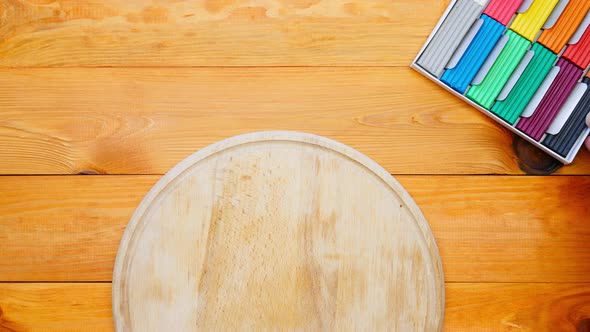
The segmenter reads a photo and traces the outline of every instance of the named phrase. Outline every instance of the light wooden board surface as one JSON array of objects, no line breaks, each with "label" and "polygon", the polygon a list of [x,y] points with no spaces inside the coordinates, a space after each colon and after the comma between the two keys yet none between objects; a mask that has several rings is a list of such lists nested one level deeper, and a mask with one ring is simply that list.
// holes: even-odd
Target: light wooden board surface
[{"label": "light wooden board surface", "polygon": [[[547,331],[581,332],[587,330],[590,324],[587,314],[590,300],[590,283],[466,283],[446,283],[446,310],[443,325],[443,331],[526,331],[530,332]],[[111,304],[111,283],[53,283],[49,284],[29,283],[0,283],[0,307],[4,308],[0,321],[0,329],[8,331],[113,331]]]},{"label": "light wooden board surface", "polygon": [[[0,292],[0,330],[33,331],[111,330],[110,284],[81,282],[110,282],[117,247],[130,215],[146,192],[168,169],[187,156],[213,142],[245,132],[274,129],[303,131],[334,138],[368,155],[397,177],[419,204],[431,226],[441,252],[447,287],[446,331],[583,331],[589,327],[588,288],[590,263],[589,234],[590,153],[582,151],[573,165],[559,169],[553,177],[521,176],[532,163],[547,174],[554,167],[537,160],[535,150],[514,151],[512,135],[407,67],[449,2],[445,0],[392,1],[388,0],[237,0],[133,1],[0,0],[0,175],[0,204]],[[37,176],[78,174],[120,174],[115,176]]]},{"label": "light wooden board surface", "polygon": [[113,314],[117,331],[274,330],[348,330],[441,331],[444,306],[444,284],[439,253],[426,220],[406,191],[381,166],[349,147],[319,136],[292,132],[274,131],[240,135],[217,143],[188,157],[166,174],[146,195],[134,213],[121,240],[113,273]]}]

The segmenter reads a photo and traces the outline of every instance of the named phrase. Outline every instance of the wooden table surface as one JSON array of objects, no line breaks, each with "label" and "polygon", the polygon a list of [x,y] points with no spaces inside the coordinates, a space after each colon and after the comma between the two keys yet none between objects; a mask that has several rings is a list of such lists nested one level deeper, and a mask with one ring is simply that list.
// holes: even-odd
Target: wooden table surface
[{"label": "wooden table surface", "polygon": [[582,151],[572,165],[562,167],[408,67],[446,7],[449,0],[102,0],[0,0],[0,175],[0,270],[0,331],[27,331],[112,330],[111,283],[113,265],[120,238],[134,209],[151,186],[173,165],[206,145],[237,134],[262,130],[296,130],[322,135],[349,145],[380,163],[403,184],[424,212],[439,245],[446,281],[445,331],[590,331],[590,153]]}]

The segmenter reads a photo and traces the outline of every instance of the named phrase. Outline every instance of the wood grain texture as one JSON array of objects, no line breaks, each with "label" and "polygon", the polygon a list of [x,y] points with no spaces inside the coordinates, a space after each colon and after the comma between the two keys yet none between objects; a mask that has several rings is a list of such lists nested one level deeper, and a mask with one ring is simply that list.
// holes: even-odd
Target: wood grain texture
[{"label": "wood grain texture", "polygon": [[460,283],[446,285],[447,296],[444,331],[542,331],[585,332],[590,328],[590,283],[562,284],[541,283],[531,284],[473,284]]},{"label": "wood grain texture", "polygon": [[[590,283],[566,284],[538,283],[494,284],[446,283],[446,310],[443,331],[513,331],[550,332],[554,331],[573,332],[587,331],[590,321]],[[111,308],[111,283],[86,284],[82,283],[32,284],[24,283],[14,284],[0,284],[0,331],[113,331]]]},{"label": "wood grain texture", "polygon": [[111,300],[111,283],[99,284],[92,284],[76,283],[72,284],[22,283],[0,283],[0,331],[6,332],[37,331],[113,331]]},{"label": "wood grain texture", "polygon": [[[70,174],[74,173],[129,174],[162,174],[188,155],[218,140],[247,132],[263,130],[296,130],[322,135],[349,145],[372,158],[393,174],[522,174],[512,148],[512,134],[409,68],[247,68],[139,69],[83,68],[63,70],[50,69],[0,69],[0,174]],[[590,152],[581,151],[574,164],[559,170],[563,174],[590,174]]]},{"label": "wood grain texture", "polygon": [[117,0],[95,1],[50,0],[46,1],[4,0],[0,4],[3,20],[0,26],[0,66],[8,67],[23,66],[243,66],[391,65],[407,66],[416,55],[445,8],[448,1],[414,0],[391,1],[385,0],[217,0],[155,1],[135,0],[122,2]]},{"label": "wood grain texture", "polygon": [[117,331],[284,330],[344,330],[441,331],[444,308],[444,284],[440,259],[434,238],[421,212],[405,190],[381,167],[354,149],[323,137],[301,133],[272,131],[246,134],[221,141],[192,155],[171,169],[146,195],[134,213],[121,240],[113,273],[113,315]]},{"label": "wood grain texture", "polygon": [[[517,140],[514,147],[511,134],[407,67],[448,5],[449,0],[126,0],[0,0],[0,174],[155,174],[112,176],[0,176],[0,331],[112,331],[111,280],[116,251],[132,212],[160,176],[189,154],[223,138],[252,131],[276,129],[305,131],[336,139],[361,151],[395,174],[415,174],[395,177],[405,186],[423,211],[439,244],[447,281],[444,331],[590,331],[590,227],[589,176],[536,177],[504,176],[462,176],[470,174],[498,174],[549,173],[559,167]],[[590,153],[583,150],[572,164],[557,171],[565,175],[590,175]]]},{"label": "wood grain texture", "polygon": [[[482,176],[397,176],[398,181],[407,189],[422,210],[432,229],[441,253],[446,282],[587,282],[590,274],[590,209],[587,200],[590,178],[577,176],[542,177]],[[0,281],[110,281],[117,249],[124,229],[141,199],[160,177],[156,176],[38,176],[32,177],[6,176],[0,178],[0,254]]]},{"label": "wood grain texture", "polygon": [[15,281],[84,281],[111,280],[113,264],[122,234],[133,211],[148,190],[158,180],[158,176],[136,177],[102,177],[89,176],[78,177],[0,177],[0,257],[4,257],[0,261],[0,280]]}]

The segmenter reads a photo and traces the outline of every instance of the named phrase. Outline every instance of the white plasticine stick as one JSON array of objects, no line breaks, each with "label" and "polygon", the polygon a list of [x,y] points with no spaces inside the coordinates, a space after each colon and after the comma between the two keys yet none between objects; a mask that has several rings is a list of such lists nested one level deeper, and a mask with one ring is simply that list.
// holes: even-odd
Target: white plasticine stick
[{"label": "white plasticine stick", "polygon": [[512,74],[497,98],[498,102],[506,99],[520,78],[534,56],[535,52],[532,50],[528,50],[527,52],[517,67]]},{"label": "white plasticine stick", "polygon": [[584,19],[579,26],[574,34],[573,34],[568,43],[569,45],[577,44],[590,24],[590,10],[586,15]]},{"label": "white plasticine stick", "polygon": [[559,66],[554,66],[550,71],[542,83],[525,109],[521,115],[521,117],[531,117],[538,106],[553,82],[557,76],[561,69]]},{"label": "white plasticine stick", "polygon": [[462,57],[466,50],[473,40],[475,36],[480,29],[484,22],[480,17],[473,25],[466,36],[461,43],[453,55],[453,56],[449,62],[446,67],[447,69],[451,69],[455,67],[458,63]]},{"label": "white plasticine stick", "polygon": [[543,29],[548,29],[552,28],[559,18],[563,12],[565,8],[569,2],[569,0],[560,0],[545,22],[544,26],[543,24]]},{"label": "white plasticine stick", "polygon": [[534,0],[524,0],[520,6],[517,11],[517,13],[523,13],[527,11],[529,11],[528,10],[532,4]]},{"label": "white plasticine stick", "polygon": [[583,96],[587,89],[587,84],[579,82],[574,88],[569,96],[557,114],[555,118],[549,127],[547,131],[548,135],[549,134],[555,135],[559,133],[575,108]]},{"label": "white plasticine stick", "polygon": [[510,38],[509,35],[503,35],[494,48],[484,63],[471,83],[471,85],[478,85],[482,82],[496,60],[506,44]]}]

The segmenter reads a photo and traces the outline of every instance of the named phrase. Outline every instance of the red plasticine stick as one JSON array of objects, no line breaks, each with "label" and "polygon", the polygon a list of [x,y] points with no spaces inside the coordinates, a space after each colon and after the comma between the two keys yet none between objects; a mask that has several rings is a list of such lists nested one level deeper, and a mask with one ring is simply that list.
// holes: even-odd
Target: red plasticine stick
[{"label": "red plasticine stick", "polygon": [[563,54],[563,57],[571,61],[580,67],[580,68],[585,69],[590,63],[590,24],[586,29],[583,35],[579,41],[575,44],[568,46]]},{"label": "red plasticine stick", "polygon": [[512,17],[516,12],[523,1],[524,0],[492,0],[485,9],[484,14],[488,15],[504,25],[507,25]]},{"label": "red plasticine stick", "polygon": [[540,140],[548,128],[558,112],[575,86],[583,71],[577,66],[565,59],[560,58],[556,65],[560,67],[560,71],[531,117],[521,119],[516,127],[534,139],[538,141]]}]

